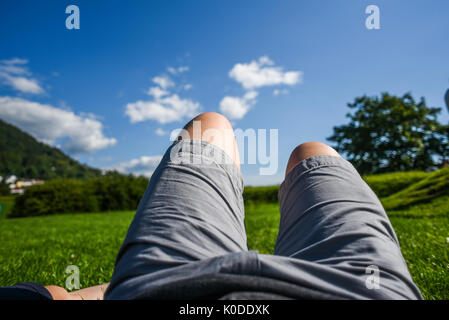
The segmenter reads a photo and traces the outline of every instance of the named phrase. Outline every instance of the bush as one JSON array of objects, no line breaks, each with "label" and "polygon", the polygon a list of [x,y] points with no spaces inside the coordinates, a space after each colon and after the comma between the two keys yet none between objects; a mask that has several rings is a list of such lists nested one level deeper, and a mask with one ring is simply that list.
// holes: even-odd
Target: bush
[{"label": "bush", "polygon": [[20,217],[49,215],[59,213],[92,212],[105,211],[128,210],[135,210],[145,190],[149,180],[143,177],[126,176],[116,173],[109,173],[105,176],[88,180],[58,179],[49,181],[42,185],[37,185],[27,188],[25,194],[16,198],[15,204],[9,217]]},{"label": "bush", "polygon": [[[87,180],[59,179],[49,181],[42,185],[36,185],[27,189],[24,195],[17,197],[9,217],[19,217],[49,215],[59,213],[93,212],[106,211],[135,210],[147,187],[148,179],[144,177],[127,176],[116,173],[109,173],[104,176]],[[386,207],[391,208],[418,202],[422,202],[447,193],[449,189],[449,168],[430,173],[420,172],[401,172],[368,176],[362,177],[382,201]],[[277,203],[279,186],[269,186],[255,187],[249,186],[244,189],[243,196],[245,205],[250,205],[264,203]]]},{"label": "bush", "polygon": [[277,194],[278,196],[279,185],[275,186],[267,186],[255,187],[249,186],[244,188],[243,196],[245,204],[256,203],[277,203],[278,201]]}]

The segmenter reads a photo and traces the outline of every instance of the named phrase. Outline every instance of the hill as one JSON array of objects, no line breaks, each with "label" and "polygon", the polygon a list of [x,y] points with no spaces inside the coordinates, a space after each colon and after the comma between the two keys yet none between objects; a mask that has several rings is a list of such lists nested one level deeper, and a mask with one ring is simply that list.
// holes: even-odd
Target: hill
[{"label": "hill", "polygon": [[447,167],[442,169],[429,173],[422,179],[393,194],[381,199],[382,202],[386,210],[399,210],[407,208],[413,205],[421,204],[425,204],[436,201],[444,201],[447,205],[449,198],[449,167]]},{"label": "hill", "polygon": [[13,174],[19,177],[41,179],[47,180],[57,178],[79,178],[81,179],[100,176],[101,171],[82,164],[71,158],[58,149],[37,141],[36,139],[12,125],[0,120],[0,176],[4,176]]}]

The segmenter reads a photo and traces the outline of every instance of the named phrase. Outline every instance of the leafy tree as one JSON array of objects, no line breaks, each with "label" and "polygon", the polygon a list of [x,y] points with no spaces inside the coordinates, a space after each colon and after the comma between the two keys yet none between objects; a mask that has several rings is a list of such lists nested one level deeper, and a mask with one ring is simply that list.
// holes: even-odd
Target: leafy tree
[{"label": "leafy tree", "polygon": [[449,126],[438,123],[437,116],[442,108],[428,108],[423,97],[417,103],[409,93],[401,97],[393,96],[383,92],[380,97],[357,97],[354,102],[347,105],[355,112],[346,115],[350,120],[349,124],[334,127],[334,134],[327,139],[336,143],[335,148],[346,156],[358,170],[361,174],[416,170],[426,170],[434,168],[445,161],[449,155]]}]

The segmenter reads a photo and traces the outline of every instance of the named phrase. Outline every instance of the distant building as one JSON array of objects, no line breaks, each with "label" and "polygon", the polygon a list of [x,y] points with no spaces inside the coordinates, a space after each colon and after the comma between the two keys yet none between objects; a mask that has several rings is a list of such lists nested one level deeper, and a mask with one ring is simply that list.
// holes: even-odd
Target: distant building
[{"label": "distant building", "polygon": [[43,184],[44,182],[43,180],[35,179],[22,179],[14,180],[14,183],[9,183],[10,193],[13,194],[23,194],[25,189],[28,187],[38,184]]},{"label": "distant building", "polygon": [[13,187],[10,191],[11,194],[18,194],[20,195],[24,193],[24,189],[14,188]]},{"label": "distant building", "polygon": [[9,184],[13,184],[17,181],[17,177],[14,175],[10,175],[12,176],[7,177],[5,181],[5,183],[9,185]]}]

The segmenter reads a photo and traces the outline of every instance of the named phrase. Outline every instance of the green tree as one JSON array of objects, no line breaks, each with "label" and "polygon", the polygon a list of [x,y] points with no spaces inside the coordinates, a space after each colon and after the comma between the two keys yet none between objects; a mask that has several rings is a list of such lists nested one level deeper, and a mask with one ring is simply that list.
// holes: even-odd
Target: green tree
[{"label": "green tree", "polygon": [[348,107],[355,111],[346,115],[350,120],[349,124],[333,127],[334,133],[327,140],[337,143],[335,148],[346,156],[361,174],[389,172],[395,171],[424,170],[435,168],[445,161],[449,155],[449,126],[438,123],[437,116],[442,108],[428,108],[423,97],[417,103],[409,93],[401,97],[393,96],[383,92],[380,97],[357,97],[353,103],[349,103]]}]

